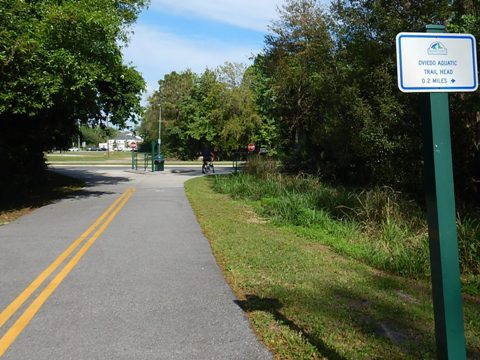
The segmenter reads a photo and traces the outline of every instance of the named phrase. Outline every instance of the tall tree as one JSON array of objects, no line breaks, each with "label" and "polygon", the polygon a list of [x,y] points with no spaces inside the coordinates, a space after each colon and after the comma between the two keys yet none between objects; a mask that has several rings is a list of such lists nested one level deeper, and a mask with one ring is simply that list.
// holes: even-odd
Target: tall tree
[{"label": "tall tree", "polygon": [[357,171],[361,172],[360,177],[369,182],[392,185],[414,189],[421,183],[421,126],[418,95],[401,94],[397,88],[396,64],[394,42],[396,34],[402,31],[421,31],[427,23],[439,23],[448,17],[447,1],[399,1],[365,0],[359,1],[341,0],[334,2],[332,9],[335,36],[337,44],[336,62],[345,74],[344,86],[350,87],[354,95],[350,100],[352,104],[350,114],[355,136],[352,140],[353,150],[360,160],[356,165]]},{"label": "tall tree", "polygon": [[421,148],[419,108],[419,96],[402,94],[398,91],[396,83],[395,36],[399,31],[420,31],[426,23],[441,23],[451,18],[451,10],[446,1],[431,0],[427,1],[339,0],[333,2],[328,15],[323,11],[319,0],[289,0],[280,11],[280,20],[272,25],[272,32],[265,39],[266,47],[264,53],[256,58],[255,66],[261,72],[259,92],[256,97],[262,111],[277,121],[280,127],[281,144],[288,160],[304,171],[319,172],[327,178],[359,185],[368,183],[387,184],[410,189],[418,188],[421,170]]},{"label": "tall tree", "polygon": [[[252,142],[267,148],[270,154],[274,155],[275,151],[277,136],[277,130],[274,122],[260,112],[256,104],[254,94],[254,88],[257,81],[257,74],[254,68],[251,67],[244,70],[237,81],[237,85],[233,87],[231,81],[227,81],[227,89],[228,95],[227,100],[224,106],[226,114],[224,123],[220,131],[219,137],[222,148],[231,152],[240,148],[245,148],[248,144]],[[220,75],[221,80],[230,77],[227,75]],[[221,67],[217,71],[225,71],[225,67]],[[229,67],[226,74],[230,73]]]},{"label": "tall tree", "polygon": [[[99,0],[30,1],[14,0],[0,0],[0,156],[5,160],[4,167],[12,176],[4,187],[22,185],[27,188],[31,179],[39,177],[44,166],[43,151],[55,146],[65,147],[80,123],[108,121],[123,127],[129,119],[135,120],[141,112],[140,97],[144,82],[139,73],[133,68],[122,63],[120,44],[126,41],[129,27],[135,20],[139,12],[147,3],[143,0],[123,0],[119,1]],[[12,182],[12,177],[19,179]]]},{"label": "tall tree", "polygon": [[228,156],[241,147],[245,147],[250,141],[259,142],[260,145],[273,146],[276,128],[273,123],[259,113],[254,100],[251,88],[254,81],[254,71],[240,64],[227,63],[213,71],[208,69],[199,75],[187,71],[180,73],[173,72],[165,76],[163,80],[159,81],[159,88],[150,99],[145,118],[141,126],[141,132],[149,139],[156,140],[158,131],[159,108],[161,104],[163,124],[162,137],[163,151],[169,155],[181,158],[195,158],[199,153],[204,145],[208,145],[214,148],[219,153]]},{"label": "tall tree", "polygon": [[[451,116],[451,122],[453,130],[453,150],[456,191],[465,199],[473,200],[477,205],[480,201],[480,93],[477,91],[472,93],[456,93],[450,94],[450,101],[452,109]],[[461,33],[469,33],[474,35],[478,41],[480,37],[480,4],[476,1],[467,0],[463,1],[458,0],[454,2],[451,8],[451,15],[448,22],[448,30],[452,32]],[[477,58],[480,50],[477,44]]]},{"label": "tall tree", "polygon": [[275,120],[280,129],[281,147],[288,163],[293,164],[304,169],[314,170],[326,145],[322,135],[316,130],[323,129],[321,125],[328,119],[328,113],[331,109],[331,100],[336,97],[336,87],[334,78],[335,70],[332,61],[333,42],[330,37],[324,12],[319,2],[312,0],[289,0],[280,11],[280,20],[271,25],[271,33],[265,37],[265,53],[256,58],[255,65],[261,82],[256,81],[256,89],[265,93],[256,95],[259,107],[267,117]]},{"label": "tall tree", "polygon": [[160,115],[162,119],[162,130],[161,134],[162,148],[162,152],[169,156],[173,156],[182,158],[187,157],[186,151],[187,145],[184,128],[184,106],[190,102],[194,85],[198,76],[189,70],[179,73],[175,72],[165,75],[163,79],[159,81],[159,88],[149,99],[149,104],[147,108],[139,130],[140,134],[145,138],[145,143],[158,140]]}]

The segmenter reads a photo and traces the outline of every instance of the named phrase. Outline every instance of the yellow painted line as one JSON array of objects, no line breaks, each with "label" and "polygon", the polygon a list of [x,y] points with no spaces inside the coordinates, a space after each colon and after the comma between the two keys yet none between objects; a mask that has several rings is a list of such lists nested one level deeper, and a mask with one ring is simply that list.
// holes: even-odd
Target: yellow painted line
[{"label": "yellow painted line", "polygon": [[132,189],[127,189],[95,222],[77,239],[53,262],[10,304],[4,309],[0,315],[0,327],[2,327],[9,319],[23,304],[31,295],[58,267],[88,236],[108,215],[115,207],[126,195]]},{"label": "yellow painted line", "polygon": [[7,350],[33,318],[50,296],[78,263],[83,256],[95,242],[123,207],[133,194],[134,190],[131,190],[124,198],[120,204],[112,213],[108,218],[94,234],[80,249],[75,255],[44,289],[10,328],[0,340],[0,358]]}]

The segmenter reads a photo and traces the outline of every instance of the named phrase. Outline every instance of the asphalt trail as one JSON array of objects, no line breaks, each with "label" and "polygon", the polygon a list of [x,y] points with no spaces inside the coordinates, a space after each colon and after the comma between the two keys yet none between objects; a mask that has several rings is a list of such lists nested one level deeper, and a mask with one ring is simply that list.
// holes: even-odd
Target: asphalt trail
[{"label": "asphalt trail", "polygon": [[[46,268],[52,270],[19,307],[0,329],[0,353],[5,350],[2,360],[109,359],[270,359],[270,355],[254,336],[243,311],[234,303],[235,298],[223,279],[184,193],[183,181],[200,174],[199,169],[181,169],[152,174],[136,174],[125,169],[79,168],[70,169],[63,167],[59,171],[84,178],[88,185],[76,195],[41,208],[9,224],[0,227],[0,311],[4,311]],[[76,241],[80,244],[56,267],[50,265]],[[18,336],[11,343],[7,342],[12,329],[20,329]],[[41,304],[32,315],[34,304]]]}]

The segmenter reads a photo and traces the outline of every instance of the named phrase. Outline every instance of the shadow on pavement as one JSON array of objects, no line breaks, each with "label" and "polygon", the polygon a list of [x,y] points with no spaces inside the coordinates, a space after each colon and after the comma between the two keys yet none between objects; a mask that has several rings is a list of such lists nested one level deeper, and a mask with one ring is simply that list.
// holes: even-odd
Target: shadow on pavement
[{"label": "shadow on pavement", "polygon": [[116,194],[116,192],[104,191],[92,191],[85,189],[80,189],[82,190],[73,191],[69,193],[58,199],[51,201],[54,203],[59,201],[63,199],[79,199],[93,197],[100,197],[104,195],[107,195]]},{"label": "shadow on pavement", "polygon": [[217,175],[222,175],[229,174],[233,172],[233,168],[224,167],[220,167],[213,172],[208,174],[203,174],[201,168],[197,167],[188,168],[184,167],[172,168],[174,167],[170,167],[162,171],[154,171],[156,172],[137,170],[124,170],[125,172],[142,175],[148,175],[159,176],[168,174],[175,175],[179,175],[191,177],[196,177],[204,175],[206,176]]},{"label": "shadow on pavement", "polygon": [[94,190],[93,187],[99,185],[114,185],[131,181],[128,177],[118,176],[109,176],[96,172],[88,171],[88,169],[53,169],[49,168],[43,179],[38,180],[38,186],[30,189],[24,194],[17,194],[11,199],[0,198],[0,224],[11,221],[32,209],[38,208],[65,199],[76,199],[92,197],[99,197],[103,195],[114,194],[116,191]]},{"label": "shadow on pavement", "polygon": [[233,172],[233,168],[229,167],[220,167],[216,168],[215,167],[215,172],[212,172],[208,174],[202,174],[202,170],[198,167],[194,168],[173,168],[169,169],[169,172],[175,175],[179,175],[190,176],[194,177],[203,175],[207,176],[222,175],[229,174]]},{"label": "shadow on pavement", "polygon": [[73,178],[78,179],[84,182],[85,186],[80,189],[71,191],[56,199],[53,202],[63,199],[78,199],[92,197],[100,197],[104,195],[115,194],[115,191],[94,190],[88,189],[100,185],[115,185],[132,181],[128,177],[118,176],[111,176],[97,172],[93,172],[86,169],[57,169],[48,169],[51,171]]},{"label": "shadow on pavement", "polygon": [[111,176],[105,175],[101,173],[96,172],[92,172],[86,169],[57,169],[49,169],[52,171],[71,177],[84,181],[87,187],[91,187],[101,185],[116,185],[122,183],[126,183],[132,181],[128,177],[118,176]]}]

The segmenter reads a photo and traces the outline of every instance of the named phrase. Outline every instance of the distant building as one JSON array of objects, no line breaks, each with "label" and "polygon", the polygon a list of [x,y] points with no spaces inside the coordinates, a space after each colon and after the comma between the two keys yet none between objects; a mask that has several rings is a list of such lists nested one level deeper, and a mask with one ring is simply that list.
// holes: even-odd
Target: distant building
[{"label": "distant building", "polygon": [[[144,139],[133,134],[133,132],[128,131],[124,131],[118,133],[116,137],[108,140],[106,144],[108,150],[113,151],[131,151],[137,149]],[[102,143],[103,144],[99,144],[99,149],[106,145]]]}]

